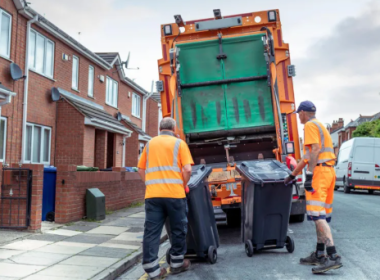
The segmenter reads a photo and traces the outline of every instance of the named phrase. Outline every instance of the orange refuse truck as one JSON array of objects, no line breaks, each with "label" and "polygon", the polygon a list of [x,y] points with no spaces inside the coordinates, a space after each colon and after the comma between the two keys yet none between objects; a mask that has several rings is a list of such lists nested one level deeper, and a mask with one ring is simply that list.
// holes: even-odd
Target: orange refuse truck
[{"label": "orange refuse truck", "polygon": [[[233,214],[240,209],[241,199],[241,177],[235,169],[236,165],[243,161],[266,159],[277,159],[292,168],[291,164],[300,159],[300,149],[296,117],[293,113],[295,109],[295,100],[293,88],[293,80],[295,69],[290,60],[289,44],[283,42],[280,15],[278,10],[245,13],[236,15],[223,16],[221,10],[214,10],[214,18],[187,21],[180,15],[174,15],[175,23],[161,24],[161,37],[162,59],[158,60],[159,80],[156,85],[161,95],[163,117],[170,116],[177,121],[177,133],[189,146],[195,163],[210,166],[214,169],[208,178],[217,224],[233,223]],[[293,191],[293,204],[291,214],[299,221],[304,221],[305,201],[301,176]]]}]

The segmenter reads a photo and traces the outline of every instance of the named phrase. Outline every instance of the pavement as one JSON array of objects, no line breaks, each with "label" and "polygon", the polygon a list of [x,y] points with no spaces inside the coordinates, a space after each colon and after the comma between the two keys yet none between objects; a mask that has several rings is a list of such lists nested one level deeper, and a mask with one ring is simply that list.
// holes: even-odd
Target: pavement
[{"label": "pavement", "polygon": [[[78,222],[62,225],[53,223],[43,222],[42,233],[36,233],[4,230],[0,230],[0,280],[13,280],[17,279],[36,280],[76,280],[80,279],[109,280],[114,279],[123,272],[137,263],[140,263],[145,215],[144,208],[140,206],[121,210],[107,215],[105,220],[96,222],[83,220]],[[166,240],[166,231],[162,232],[162,240]]]},{"label": "pavement", "polygon": [[[310,266],[303,266],[299,264],[299,259],[306,256],[315,249],[316,237],[314,223],[308,222],[290,224],[290,236],[295,240],[295,251],[291,254],[284,249],[270,250],[258,253],[251,258],[247,257],[240,239],[240,227],[218,227],[221,244],[218,250],[218,262],[213,265],[206,262],[197,261],[192,263],[192,267],[190,271],[177,275],[167,275],[166,280],[220,280],[251,279],[275,279],[288,280],[308,279],[339,280],[344,279],[367,280],[380,280],[380,192],[370,195],[365,191],[357,191],[350,194],[344,194],[342,190],[335,191],[334,210],[331,226],[338,253],[342,256],[343,267],[338,270],[334,270],[322,275],[312,275]],[[117,280],[142,280],[149,279],[140,266],[139,264],[120,276]],[[166,267],[165,253],[170,244],[166,242],[161,245],[160,254],[160,264]]]}]

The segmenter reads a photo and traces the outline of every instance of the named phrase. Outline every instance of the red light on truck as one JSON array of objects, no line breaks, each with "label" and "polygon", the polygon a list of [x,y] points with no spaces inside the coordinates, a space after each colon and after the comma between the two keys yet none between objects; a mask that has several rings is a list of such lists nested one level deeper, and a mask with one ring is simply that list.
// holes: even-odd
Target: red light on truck
[{"label": "red light on truck", "polygon": [[349,162],[348,167],[348,177],[351,177],[352,175],[352,164],[353,163]]},{"label": "red light on truck", "polygon": [[377,164],[375,164],[376,169],[377,168],[380,168],[380,166]]},{"label": "red light on truck", "polygon": [[299,196],[297,195],[293,195],[293,199],[299,199]]}]

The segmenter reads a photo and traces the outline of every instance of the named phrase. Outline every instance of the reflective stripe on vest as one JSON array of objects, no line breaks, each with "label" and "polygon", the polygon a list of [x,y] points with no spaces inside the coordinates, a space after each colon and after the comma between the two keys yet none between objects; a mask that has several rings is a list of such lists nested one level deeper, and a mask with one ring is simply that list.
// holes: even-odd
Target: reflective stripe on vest
[{"label": "reflective stripe on vest", "polygon": [[[329,147],[325,147],[325,139],[323,131],[321,127],[318,122],[311,120],[311,122],[315,124],[318,128],[320,136],[321,142],[321,148],[319,154],[320,155],[325,152],[330,152],[334,154],[334,149]],[[333,160],[335,160],[335,158],[329,158],[325,159],[320,159],[316,162],[319,163],[324,163]]]},{"label": "reflective stripe on vest", "polygon": [[[149,169],[149,142],[147,143],[146,148],[147,159],[146,160],[146,165],[147,169],[145,170],[145,174],[147,174],[160,171],[171,171],[181,173],[181,169],[178,166],[178,157],[181,140],[177,139],[174,146],[173,153],[173,164],[170,166],[164,166],[150,167]],[[155,180],[150,180],[146,181],[146,185],[159,184],[183,184],[183,181],[179,179],[153,179]]]}]

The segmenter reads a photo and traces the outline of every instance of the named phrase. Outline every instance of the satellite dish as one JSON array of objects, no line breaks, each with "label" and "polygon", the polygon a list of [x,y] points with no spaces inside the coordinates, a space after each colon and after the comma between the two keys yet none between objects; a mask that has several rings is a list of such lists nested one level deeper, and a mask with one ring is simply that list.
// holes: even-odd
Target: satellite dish
[{"label": "satellite dish", "polygon": [[117,116],[116,116],[118,121],[121,121],[123,118],[121,113],[119,112],[117,112]]},{"label": "satellite dish", "polygon": [[60,100],[60,94],[59,90],[55,87],[53,87],[51,91],[51,95],[53,102],[56,102]]},{"label": "satellite dish", "polygon": [[126,69],[128,69],[129,62],[130,58],[130,51],[128,54],[128,57],[126,61],[124,66],[125,66]]},{"label": "satellite dish", "polygon": [[25,76],[24,76],[20,67],[15,63],[11,63],[10,66],[10,73],[13,80],[16,81],[22,79],[27,77]]}]

